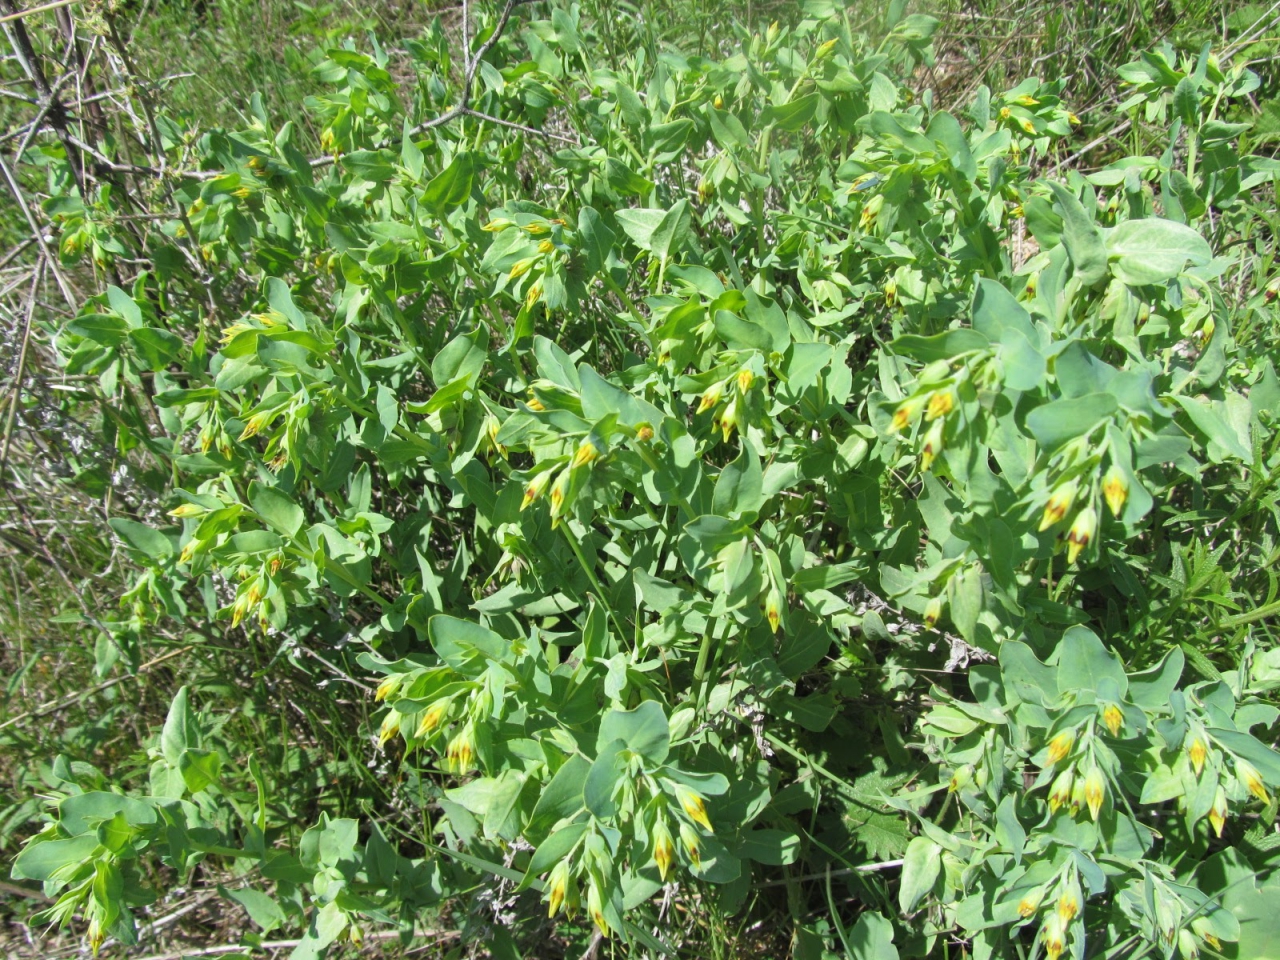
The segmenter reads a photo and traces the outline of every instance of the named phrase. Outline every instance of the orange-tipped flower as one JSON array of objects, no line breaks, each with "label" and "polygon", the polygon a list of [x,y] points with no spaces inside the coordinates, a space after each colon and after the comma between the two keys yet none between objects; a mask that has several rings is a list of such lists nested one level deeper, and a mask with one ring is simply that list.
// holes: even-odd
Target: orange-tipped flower
[{"label": "orange-tipped flower", "polygon": [[512,267],[508,276],[509,280],[515,280],[527,273],[536,262],[537,258],[532,257],[519,260]]},{"label": "orange-tipped flower", "polygon": [[566,899],[570,879],[568,861],[565,859],[558,862],[549,875],[547,886],[548,904],[548,918],[554,918],[561,909]]},{"label": "orange-tipped flower", "polygon": [[540,253],[545,254],[551,253],[555,248],[554,242],[549,239],[545,239],[540,241],[537,248]]},{"label": "orange-tipped flower", "polygon": [[1074,502],[1078,484],[1074,480],[1059,486],[1054,490],[1046,504],[1039,528],[1041,532],[1048,529],[1061,521]]},{"label": "orange-tipped flower", "polygon": [[456,773],[465,773],[471,769],[474,756],[474,742],[470,724],[467,724],[449,743],[446,749],[446,756],[451,770]]},{"label": "orange-tipped flower", "polygon": [[955,392],[948,388],[934,392],[929,399],[925,416],[926,420],[932,421],[945,416],[954,409],[955,401]]},{"label": "orange-tipped flower", "polygon": [[940,619],[943,604],[941,596],[933,596],[927,602],[924,613],[924,622],[929,628],[934,628]]},{"label": "orange-tipped flower", "polygon": [[1221,837],[1228,811],[1226,794],[1220,785],[1216,791],[1214,801],[1208,813],[1208,818],[1217,837]]},{"label": "orange-tipped flower", "polygon": [[728,442],[738,422],[739,417],[738,412],[737,398],[735,397],[725,407],[716,424],[723,436],[724,442]]},{"label": "orange-tipped flower", "polygon": [[1241,783],[1251,794],[1264,803],[1270,803],[1269,794],[1258,770],[1252,764],[1245,760],[1237,758],[1235,762],[1236,775]]},{"label": "orange-tipped flower", "polygon": [[1045,946],[1046,956],[1051,960],[1058,960],[1065,949],[1065,926],[1057,912],[1048,916],[1042,930],[1041,937]]},{"label": "orange-tipped flower", "polygon": [[601,895],[596,884],[592,883],[588,889],[588,912],[593,922],[602,936],[607,937],[611,936],[611,929],[607,920],[604,915]]},{"label": "orange-tipped flower", "polygon": [[744,368],[737,374],[737,383],[739,392],[743,394],[747,393],[751,388],[754,381],[754,373],[748,368]]},{"label": "orange-tipped flower", "polygon": [[1092,506],[1087,505],[1078,512],[1072,523],[1067,536],[1068,546],[1067,551],[1068,563],[1074,563],[1083,549],[1092,541],[1097,529],[1097,516]]},{"label": "orange-tipped flower", "polygon": [[1104,723],[1113,737],[1118,737],[1123,724],[1123,713],[1117,705],[1113,704],[1109,704],[1103,709],[1102,718]]},{"label": "orange-tipped flower", "polygon": [[1018,912],[1021,917],[1025,919],[1030,917],[1036,913],[1042,901],[1044,892],[1043,888],[1036,888],[1023,896],[1018,903]]},{"label": "orange-tipped flower", "polygon": [[925,435],[921,450],[920,462],[922,471],[929,471],[938,454],[942,451],[944,442],[943,433],[945,420],[936,420]]},{"label": "orange-tipped flower", "polygon": [[570,483],[570,471],[566,469],[560,473],[551,489],[550,496],[551,509],[550,514],[553,520],[553,524],[557,523],[564,506]]},{"label": "orange-tipped flower", "polygon": [[1025,132],[1030,135],[1035,135],[1036,131],[1034,123],[1029,119],[1023,119],[1021,122],[1021,126],[1024,131]]},{"label": "orange-tipped flower", "polygon": [[578,446],[571,462],[571,470],[590,464],[599,459],[603,452],[591,437],[586,437]]},{"label": "orange-tipped flower", "polygon": [[926,395],[917,395],[906,399],[900,403],[895,412],[889,429],[889,433],[895,433],[904,429],[910,425],[926,403]]},{"label": "orange-tipped flower", "polygon": [[1054,764],[1065,758],[1070,752],[1075,741],[1075,730],[1063,730],[1053,737],[1049,744],[1047,758],[1048,764]]},{"label": "orange-tipped flower", "polygon": [[766,598],[765,611],[772,632],[776,634],[780,626],[782,617],[783,597],[780,591],[775,587],[771,587]]},{"label": "orange-tipped flower", "polygon": [[636,439],[642,443],[650,441],[654,435],[654,429],[649,423],[641,423],[636,430]]},{"label": "orange-tipped flower", "polygon": [[972,781],[974,773],[973,765],[965,764],[955,770],[948,783],[948,792],[954,793],[960,791]]},{"label": "orange-tipped flower", "polygon": [[658,867],[661,878],[665,884],[674,859],[675,851],[674,842],[664,821],[660,816],[654,828],[654,860]]},{"label": "orange-tipped flower", "polygon": [[1074,775],[1073,768],[1068,767],[1056,776],[1051,786],[1048,798],[1048,802],[1051,812],[1055,812],[1062,806],[1070,802],[1074,783]]},{"label": "orange-tipped flower", "polygon": [[1127,477],[1123,471],[1113,464],[1106,473],[1102,483],[1102,492],[1105,500],[1113,515],[1119,517],[1127,500],[1129,487]]},{"label": "orange-tipped flower", "polygon": [[1106,793],[1105,779],[1099,768],[1095,765],[1091,768],[1084,781],[1084,799],[1089,809],[1091,817],[1096,823],[1100,814]]},{"label": "orange-tipped flower", "polygon": [[423,714],[415,733],[416,739],[426,739],[438,729],[447,716],[450,708],[451,700],[446,699],[434,702]]},{"label": "orange-tipped flower", "polygon": [[696,823],[708,830],[712,830],[703,797],[695,791],[685,785],[676,783],[674,787],[675,796],[684,812]]},{"label": "orange-tipped flower", "polygon": [[1057,914],[1062,920],[1064,924],[1068,923],[1078,915],[1080,910],[1080,899],[1078,894],[1074,889],[1068,888],[1060,897],[1057,904]]},{"label": "orange-tipped flower", "polygon": [[169,516],[181,519],[185,519],[203,516],[207,511],[204,507],[191,503],[185,503],[167,512]]},{"label": "orange-tipped flower", "polygon": [[545,470],[530,479],[526,485],[524,494],[520,508],[522,511],[539,499],[544,493],[551,480],[551,471]]},{"label": "orange-tipped flower", "polygon": [[700,414],[714,407],[719,403],[723,393],[725,382],[724,381],[711,385],[702,395],[696,413]]},{"label": "orange-tipped flower", "polygon": [[378,686],[378,690],[374,690],[374,703],[379,703],[387,698],[399,689],[399,685],[403,684],[405,678],[397,673],[393,673],[388,677],[384,677],[382,682]]},{"label": "orange-tipped flower", "polygon": [[686,854],[695,867],[700,866],[701,862],[701,837],[685,823],[679,823],[679,831],[681,842],[685,849]]},{"label": "orange-tipped flower", "polygon": [[400,714],[394,710],[390,710],[384,718],[381,724],[379,734],[379,747],[383,746],[391,739],[399,733],[400,729]]}]

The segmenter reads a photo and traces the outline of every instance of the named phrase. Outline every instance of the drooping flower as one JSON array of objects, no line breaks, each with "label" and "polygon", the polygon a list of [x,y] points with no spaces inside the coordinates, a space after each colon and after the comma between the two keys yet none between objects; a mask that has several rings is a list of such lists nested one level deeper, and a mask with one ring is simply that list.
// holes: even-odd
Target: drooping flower
[{"label": "drooping flower", "polygon": [[1067,537],[1068,546],[1067,551],[1068,563],[1074,563],[1083,549],[1092,541],[1097,529],[1097,516],[1092,506],[1087,505],[1078,512],[1069,530]]},{"label": "drooping flower", "polygon": [[1108,470],[1102,482],[1102,492],[1105,500],[1113,515],[1118,518],[1122,511],[1127,500],[1129,487],[1126,475],[1119,467],[1113,464]]},{"label": "drooping flower", "polygon": [[1056,487],[1046,504],[1039,527],[1039,531],[1043,532],[1061,521],[1074,502],[1078,484],[1073,480]]},{"label": "drooping flower", "polygon": [[1047,759],[1049,764],[1055,764],[1067,756],[1074,744],[1075,738],[1075,730],[1065,730],[1060,732],[1052,738],[1049,744]]}]

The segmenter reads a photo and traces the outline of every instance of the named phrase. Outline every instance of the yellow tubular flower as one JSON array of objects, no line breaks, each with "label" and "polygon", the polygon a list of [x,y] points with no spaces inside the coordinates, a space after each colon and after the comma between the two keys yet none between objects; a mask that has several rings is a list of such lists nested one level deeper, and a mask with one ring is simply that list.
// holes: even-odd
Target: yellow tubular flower
[{"label": "yellow tubular flower", "polygon": [[712,827],[708,817],[703,797],[695,791],[682,784],[675,784],[674,789],[677,800],[686,814],[696,823],[712,832]]},{"label": "yellow tubular flower", "polygon": [[933,596],[928,601],[924,613],[924,622],[929,628],[934,628],[938,622],[940,618],[942,610],[942,600],[940,596]]},{"label": "yellow tubular flower", "polygon": [[551,480],[551,471],[545,470],[530,479],[526,486],[520,509],[522,511],[542,496]]},{"label": "yellow tubular flower", "polygon": [[1068,563],[1074,563],[1083,549],[1090,543],[1097,529],[1097,516],[1092,506],[1085,506],[1076,516],[1067,535],[1068,547],[1067,551]]},{"label": "yellow tubular flower", "polygon": [[1113,737],[1118,737],[1120,731],[1123,724],[1123,714],[1119,707],[1114,704],[1109,704],[1103,709],[1102,718],[1104,723]]},{"label": "yellow tubular flower", "polygon": [[1108,506],[1115,517],[1119,517],[1126,502],[1129,488],[1127,478],[1122,470],[1113,464],[1109,469],[1102,482],[1102,493]]},{"label": "yellow tubular flower", "polygon": [[589,436],[579,444],[571,462],[571,469],[576,469],[582,466],[590,464],[597,460],[601,456],[602,452],[593,440]]},{"label": "yellow tubular flower", "polygon": [[767,595],[766,604],[766,616],[772,632],[776,634],[781,622],[783,597],[776,587],[772,587]]},{"label": "yellow tubular flower", "polygon": [[655,825],[654,832],[654,859],[659,870],[661,879],[665,884],[674,859],[675,852],[674,843],[664,820],[660,817]]},{"label": "yellow tubular flower", "polygon": [[718,404],[722,396],[724,387],[724,381],[710,386],[702,395],[696,413],[700,414],[712,408]]},{"label": "yellow tubular flower", "polygon": [[727,443],[734,430],[738,423],[738,416],[737,399],[736,397],[728,403],[721,415],[717,424],[722,433],[724,441]]},{"label": "yellow tubular flower", "polygon": [[1078,894],[1073,889],[1069,889],[1060,896],[1057,906],[1057,913],[1064,923],[1068,923],[1079,914],[1080,902]]},{"label": "yellow tubular flower", "polygon": [[926,402],[926,395],[918,395],[909,398],[900,403],[894,414],[889,430],[890,433],[896,433],[908,427],[920,411]]},{"label": "yellow tubular flower", "polygon": [[1227,799],[1223,789],[1220,785],[1216,791],[1214,802],[1208,813],[1208,818],[1217,837],[1221,837],[1228,812]]},{"label": "yellow tubular flower", "polygon": [[392,709],[384,718],[381,724],[379,734],[379,746],[382,747],[391,739],[399,733],[400,727],[400,714]]},{"label": "yellow tubular flower", "polygon": [[689,859],[696,866],[700,866],[701,860],[701,840],[697,833],[682,822],[679,826],[679,831],[682,844]]},{"label": "yellow tubular flower", "polygon": [[744,368],[737,374],[737,381],[739,392],[743,394],[749,391],[754,381],[754,373],[748,368]]},{"label": "yellow tubular flower", "polygon": [[1067,756],[1070,752],[1075,740],[1075,734],[1073,730],[1064,730],[1053,737],[1049,744],[1047,759],[1049,764],[1055,764]]},{"label": "yellow tubular flower", "polygon": [[517,261],[512,267],[508,276],[508,280],[515,280],[527,273],[535,263],[537,258],[530,257]]},{"label": "yellow tubular flower", "polygon": [[1035,135],[1036,132],[1035,127],[1032,121],[1028,119],[1021,120],[1021,126],[1024,131],[1025,132],[1030,135]]},{"label": "yellow tubular flower", "polygon": [[612,931],[603,913],[601,896],[596,884],[592,883],[588,890],[588,912],[593,922],[603,937],[609,937]]},{"label": "yellow tubular flower", "polygon": [[1049,915],[1042,930],[1041,938],[1045,946],[1046,956],[1051,960],[1058,960],[1065,948],[1065,929],[1060,917],[1056,913]]},{"label": "yellow tubular flower", "polygon": [[1023,919],[1028,918],[1035,914],[1039,908],[1044,892],[1042,888],[1038,888],[1026,894],[1020,900],[1018,906],[1018,913]]},{"label": "yellow tubular flower", "polygon": [[1057,775],[1051,786],[1048,798],[1048,802],[1051,812],[1055,812],[1062,806],[1069,803],[1073,789],[1074,779],[1073,768],[1069,767]]},{"label": "yellow tubular flower", "polygon": [[942,451],[944,442],[943,433],[945,420],[936,420],[926,434],[922,445],[920,461],[922,471],[929,471],[938,454]]},{"label": "yellow tubular flower", "polygon": [[1096,822],[1100,814],[1106,793],[1105,780],[1100,770],[1094,765],[1086,777],[1084,783],[1084,798],[1090,812],[1091,818]]},{"label": "yellow tubular flower", "polygon": [[538,246],[538,251],[543,254],[551,253],[555,248],[554,243],[548,239],[543,239]]},{"label": "yellow tubular flower", "polygon": [[925,416],[925,420],[932,421],[945,416],[954,409],[955,399],[954,392],[948,388],[934,392],[929,400]]},{"label": "yellow tubular flower", "polygon": [[1188,747],[1188,755],[1196,775],[1199,776],[1203,769],[1207,755],[1207,747],[1203,739],[1198,735],[1194,735]]},{"label": "yellow tubular flower", "polygon": [[560,860],[552,870],[548,880],[547,888],[548,892],[548,917],[553,919],[561,909],[565,901],[569,882],[569,869],[567,860]]},{"label": "yellow tubular flower", "polygon": [[551,507],[550,513],[553,520],[553,525],[556,525],[564,505],[570,482],[570,471],[566,469],[560,473],[552,487],[550,495]]},{"label": "yellow tubular flower", "polygon": [[653,427],[647,423],[643,423],[637,427],[636,434],[636,439],[642,443],[650,441],[654,435]]},{"label": "yellow tubular flower", "polygon": [[1059,523],[1074,502],[1078,486],[1075,480],[1059,485],[1052,493],[1045,507],[1041,522],[1038,529],[1042,532]]},{"label": "yellow tubular flower", "polygon": [[430,736],[441,724],[447,716],[451,701],[447,699],[432,704],[423,714],[415,734],[416,739],[424,739]]},{"label": "yellow tubular flower", "polygon": [[1263,803],[1270,803],[1269,794],[1259,772],[1252,764],[1245,760],[1237,758],[1235,762],[1235,767],[1237,776],[1242,785],[1254,796]]},{"label": "yellow tubular flower", "polygon": [[204,515],[207,511],[202,507],[196,504],[189,503],[185,503],[167,512],[169,516],[181,519],[193,518]]}]

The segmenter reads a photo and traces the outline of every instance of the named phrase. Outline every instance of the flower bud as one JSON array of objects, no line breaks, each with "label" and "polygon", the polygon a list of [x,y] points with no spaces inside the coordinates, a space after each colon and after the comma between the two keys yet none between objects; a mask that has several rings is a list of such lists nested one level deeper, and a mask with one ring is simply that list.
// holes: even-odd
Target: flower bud
[{"label": "flower bud", "polygon": [[717,94],[714,98],[713,102],[713,106],[717,109],[723,109],[724,105],[724,101],[721,95]]},{"label": "flower bud", "polygon": [[1213,949],[1220,950],[1221,946],[1220,940],[1213,932],[1214,927],[1211,921],[1203,915],[1199,915],[1191,920],[1191,930]]},{"label": "flower bud", "polygon": [[565,504],[565,499],[569,489],[571,477],[570,470],[565,469],[557,477],[551,489],[550,496],[551,508],[550,515],[553,521],[553,526],[558,525],[559,518]]},{"label": "flower bud", "polygon": [[783,596],[776,586],[772,586],[768,592],[765,607],[766,616],[772,632],[776,634],[781,623],[784,600]]},{"label": "flower bud", "polygon": [[889,433],[895,433],[909,426],[926,403],[926,395],[918,395],[906,399],[900,403],[895,412],[889,429]]},{"label": "flower bud", "polygon": [[885,301],[887,306],[893,306],[896,301],[898,288],[896,279],[891,278],[884,284],[884,291]]},{"label": "flower bud", "polygon": [[185,519],[199,517],[204,515],[208,512],[204,507],[193,503],[185,503],[167,512],[169,516],[181,519]]},{"label": "flower bud", "polygon": [[932,421],[944,417],[954,409],[955,395],[951,389],[947,388],[933,393],[929,400],[925,416],[925,420]]},{"label": "flower bud", "polygon": [[943,602],[940,595],[935,595],[929,599],[926,605],[923,617],[926,625],[931,628],[935,627],[939,620],[942,612]]},{"label": "flower bud", "polygon": [[481,228],[488,232],[499,232],[515,225],[510,219],[500,217],[491,220]]},{"label": "flower bud", "polygon": [[1045,507],[1041,522],[1038,529],[1042,532],[1059,523],[1074,502],[1078,486],[1075,480],[1060,485],[1052,492]]},{"label": "flower bud", "polygon": [[375,693],[375,702],[380,702],[397,692],[403,681],[403,675],[399,674],[393,674],[384,678],[377,687]]},{"label": "flower bud", "polygon": [[612,933],[607,920],[604,915],[602,899],[598,886],[593,882],[588,889],[588,913],[601,935],[607,938]]},{"label": "flower bud", "polygon": [[534,502],[541,498],[551,480],[551,470],[544,470],[531,478],[526,485],[520,508],[521,512]]},{"label": "flower bud", "polygon": [[1102,484],[1102,492],[1105,500],[1113,515],[1118,518],[1122,511],[1127,499],[1129,487],[1126,475],[1117,465],[1112,464],[1104,477]]},{"label": "flower bud", "polygon": [[1055,812],[1062,806],[1070,802],[1074,781],[1073,768],[1068,767],[1057,775],[1051,786],[1048,798],[1048,802],[1051,812]]},{"label": "flower bud", "polygon": [[1068,755],[1075,741],[1075,730],[1065,730],[1060,732],[1051,739],[1048,748],[1047,761],[1050,765],[1060,761]]},{"label": "flower bud", "polygon": [[569,866],[567,858],[558,862],[552,870],[548,878],[547,887],[548,909],[548,918],[554,918],[559,913],[566,899],[570,878]]},{"label": "flower bud", "polygon": [[431,736],[447,717],[451,703],[450,697],[432,704],[423,714],[415,733],[415,738],[423,740]]},{"label": "flower bud", "polygon": [[1104,723],[1110,732],[1112,737],[1118,737],[1123,724],[1123,713],[1117,705],[1113,704],[1109,704],[1102,710],[1102,718]]},{"label": "flower bud", "polygon": [[1213,803],[1208,813],[1208,817],[1216,836],[1220,838],[1228,814],[1227,797],[1222,787],[1218,785]]},{"label": "flower bud", "polygon": [[716,425],[722,432],[724,442],[728,442],[735,428],[738,424],[739,417],[737,401],[736,397],[728,403],[718,419]]},{"label": "flower bud", "polygon": [[1207,755],[1207,747],[1202,737],[1198,733],[1192,737],[1188,747],[1188,755],[1193,768],[1197,777],[1201,774],[1204,766]]},{"label": "flower bud", "polygon": [[837,37],[823,42],[816,50],[813,58],[814,62],[820,62],[829,58],[833,55],[838,41]]},{"label": "flower bud", "polygon": [[390,710],[384,717],[380,726],[379,737],[379,746],[381,747],[400,732],[400,714],[394,710]]},{"label": "flower bud", "polygon": [[1177,935],[1180,960],[1196,960],[1200,954],[1199,945],[1195,937],[1190,930],[1184,928],[1179,930]]},{"label": "flower bud", "polygon": [[1071,922],[1079,913],[1081,904],[1078,892],[1070,886],[1059,898],[1056,911],[1058,916],[1062,919],[1064,925]]},{"label": "flower bud", "polygon": [[1045,946],[1045,950],[1048,960],[1058,960],[1065,948],[1065,926],[1057,913],[1052,913],[1047,917],[1041,933],[1041,938]]},{"label": "flower bud", "polygon": [[636,439],[643,444],[653,439],[654,433],[653,427],[647,423],[642,423],[636,429]]},{"label": "flower bud", "polygon": [[701,866],[701,837],[685,823],[679,823],[679,831],[681,842],[690,861],[696,867]]},{"label": "flower bud", "polygon": [[737,374],[737,379],[738,389],[741,394],[745,394],[750,390],[754,380],[754,373],[748,368],[744,368]]},{"label": "flower bud", "polygon": [[1067,535],[1068,547],[1067,551],[1068,563],[1074,563],[1083,549],[1090,543],[1096,533],[1097,525],[1097,516],[1092,506],[1087,505],[1078,512]]},{"label": "flower bud", "polygon": [[519,278],[526,274],[533,266],[537,258],[531,257],[519,260],[511,268],[508,275],[508,280],[514,280]]},{"label": "flower bud", "polygon": [[1235,770],[1240,783],[1254,796],[1263,803],[1270,803],[1269,794],[1259,772],[1252,764],[1245,760],[1237,758],[1235,762]]},{"label": "flower bud", "polygon": [[571,462],[570,469],[576,469],[595,462],[604,452],[589,435],[578,446]]},{"label": "flower bud", "polygon": [[1025,894],[1018,902],[1018,915],[1025,919],[1030,917],[1036,913],[1043,898],[1044,892],[1044,888],[1037,888]]},{"label": "flower bud", "polygon": [[702,394],[696,413],[700,414],[714,407],[719,403],[723,393],[725,382],[722,381],[711,386]]},{"label": "flower bud", "polygon": [[661,879],[665,883],[669,874],[674,858],[675,851],[674,842],[663,818],[659,816],[653,831],[654,841],[654,859],[659,871]]},{"label": "flower bud", "polygon": [[969,764],[965,764],[955,770],[948,783],[948,791],[952,793],[960,791],[972,781],[974,770],[973,766]]},{"label": "flower bud", "polygon": [[677,783],[673,785],[676,798],[684,812],[696,823],[712,832],[712,826],[709,820],[703,797],[695,791],[685,785]]},{"label": "flower bud", "polygon": [[1084,799],[1089,809],[1091,817],[1096,823],[1098,819],[1106,794],[1105,779],[1100,769],[1094,764],[1084,780]]},{"label": "flower bud", "polygon": [[551,253],[555,248],[554,242],[549,239],[545,239],[540,241],[537,248],[540,253],[545,254]]},{"label": "flower bud", "polygon": [[464,773],[471,770],[474,757],[474,744],[472,726],[468,723],[449,743],[446,749],[446,755],[450,769],[455,773]]},{"label": "flower bud", "polygon": [[922,471],[929,471],[938,454],[942,451],[944,443],[944,420],[935,420],[925,435],[921,449],[920,462]]}]

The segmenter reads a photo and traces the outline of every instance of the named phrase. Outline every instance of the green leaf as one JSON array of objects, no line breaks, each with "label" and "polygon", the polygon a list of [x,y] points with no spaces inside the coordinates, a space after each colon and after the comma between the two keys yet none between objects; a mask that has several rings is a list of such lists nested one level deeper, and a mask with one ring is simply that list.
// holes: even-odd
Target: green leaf
[{"label": "green leaf", "polygon": [[245,909],[253,923],[258,926],[263,934],[267,934],[286,923],[286,915],[276,900],[267,894],[253,888],[227,889],[220,886],[219,889],[222,895],[238,903]]},{"label": "green leaf", "polygon": [[1109,393],[1092,393],[1079,397],[1053,401],[1035,408],[1026,418],[1027,426],[1039,445],[1047,452],[1054,451],[1067,442],[1088,433],[1114,413],[1118,406],[1115,396]]},{"label": "green leaf", "polygon": [[632,711],[612,710],[603,717],[597,739],[597,750],[602,750],[613,741],[621,741],[628,750],[641,756],[651,764],[657,765],[665,762],[669,749],[669,727],[665,712],[659,702],[650,700],[643,703]]},{"label": "green leaf", "polygon": [[12,864],[10,875],[15,879],[26,879],[43,881],[51,879],[56,873],[93,855],[101,847],[95,832],[63,840],[34,840],[26,845]]},{"label": "green leaf", "polygon": [[912,913],[920,902],[932,889],[939,875],[941,866],[941,848],[935,841],[923,836],[918,836],[911,840],[905,853],[899,892],[899,904],[902,911],[908,914]]},{"label": "green leaf", "polygon": [[1107,275],[1107,253],[1101,232],[1074,194],[1057,182],[1050,181],[1063,222],[1062,242],[1066,248],[1076,275],[1086,287],[1095,285]]},{"label": "green leaf", "polygon": [[464,151],[457,154],[443,170],[429,181],[422,193],[422,202],[435,211],[437,216],[442,218],[449,212],[465,203],[471,193],[475,170],[475,162],[473,154]]},{"label": "green leaf", "polygon": [[142,554],[154,560],[166,560],[174,554],[174,545],[170,537],[144,524],[123,518],[110,518],[109,524],[125,543]]},{"label": "green leaf", "polygon": [[712,509],[715,514],[725,516],[738,516],[757,513],[764,502],[762,487],[763,476],[758,455],[748,439],[743,436],[739,455],[722,469],[714,487]]},{"label": "green leaf", "polygon": [[848,943],[851,952],[847,960],[899,960],[899,953],[893,945],[894,928],[892,922],[877,912],[867,910],[860,914],[857,921],[849,932]]},{"label": "green leaf", "polygon": [[1124,221],[1110,232],[1107,241],[1108,254],[1112,259],[1111,272],[1123,282],[1132,285],[1159,284],[1178,276],[1188,262],[1197,265],[1205,265],[1212,259],[1212,252],[1207,241],[1196,230],[1170,220],[1155,218]]},{"label": "green leaf", "polygon": [[279,533],[291,539],[297,536],[305,521],[304,511],[287,496],[275,488],[254,484],[250,486],[249,497],[250,503],[256,513],[272,528]]}]

